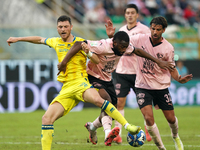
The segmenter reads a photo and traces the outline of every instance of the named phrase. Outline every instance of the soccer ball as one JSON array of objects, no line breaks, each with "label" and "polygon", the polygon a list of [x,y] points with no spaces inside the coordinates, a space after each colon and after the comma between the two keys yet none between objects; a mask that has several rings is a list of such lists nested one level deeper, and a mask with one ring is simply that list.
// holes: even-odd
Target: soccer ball
[{"label": "soccer ball", "polygon": [[127,141],[131,146],[135,147],[139,147],[143,145],[146,140],[146,136],[143,130],[141,129],[138,134],[134,135],[132,135],[132,134],[128,132],[127,137]]}]

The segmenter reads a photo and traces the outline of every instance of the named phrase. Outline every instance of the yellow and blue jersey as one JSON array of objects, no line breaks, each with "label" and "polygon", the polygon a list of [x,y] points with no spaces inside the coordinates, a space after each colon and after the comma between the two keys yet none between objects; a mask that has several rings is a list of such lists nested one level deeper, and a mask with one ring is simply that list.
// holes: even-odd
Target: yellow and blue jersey
[{"label": "yellow and blue jersey", "polygon": [[[82,50],[81,50],[73,56],[67,64],[65,75],[62,71],[60,74],[57,78],[57,80],[63,83],[64,82],[76,79],[82,77],[86,77],[88,76],[86,70],[86,62],[87,58],[85,52]],[[49,38],[45,39],[45,44],[55,49],[58,58],[58,62],[61,62],[64,58],[69,50],[74,44],[77,41],[84,41],[85,39],[78,37],[74,37],[74,38],[73,42],[65,42],[59,37],[52,37],[54,38]]]}]

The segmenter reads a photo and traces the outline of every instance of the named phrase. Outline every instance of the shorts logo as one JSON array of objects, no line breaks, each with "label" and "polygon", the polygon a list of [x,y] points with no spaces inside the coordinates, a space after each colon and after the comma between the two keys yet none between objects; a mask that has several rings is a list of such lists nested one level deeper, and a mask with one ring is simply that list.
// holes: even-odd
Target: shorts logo
[{"label": "shorts logo", "polygon": [[121,87],[121,84],[118,83],[114,86],[118,89],[122,88]]},{"label": "shorts logo", "polygon": [[117,96],[120,92],[121,91],[117,89],[115,91]]},{"label": "shorts logo", "polygon": [[138,102],[139,105],[142,105],[143,104],[145,100],[143,99],[139,99]]},{"label": "shorts logo", "polygon": [[94,82],[91,84],[95,87],[102,87],[102,84],[95,82]]},{"label": "shorts logo", "polygon": [[144,98],[145,97],[145,93],[140,93],[136,95],[138,96],[136,97],[140,98]]}]

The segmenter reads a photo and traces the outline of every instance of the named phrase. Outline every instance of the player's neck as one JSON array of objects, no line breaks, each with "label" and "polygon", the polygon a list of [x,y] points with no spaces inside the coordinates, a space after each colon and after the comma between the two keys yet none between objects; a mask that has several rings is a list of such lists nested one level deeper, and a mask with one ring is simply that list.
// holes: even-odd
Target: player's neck
[{"label": "player's neck", "polygon": [[161,43],[161,42],[163,39],[163,37],[159,38],[161,39],[155,40],[151,37],[150,38],[153,45],[157,45],[157,44]]},{"label": "player's neck", "polygon": [[137,24],[137,22],[132,22],[134,23],[127,23],[127,28],[130,29],[134,28]]},{"label": "player's neck", "polygon": [[67,39],[61,39],[65,42],[73,42],[74,38],[75,37],[71,34],[70,33],[69,37],[65,38]]}]

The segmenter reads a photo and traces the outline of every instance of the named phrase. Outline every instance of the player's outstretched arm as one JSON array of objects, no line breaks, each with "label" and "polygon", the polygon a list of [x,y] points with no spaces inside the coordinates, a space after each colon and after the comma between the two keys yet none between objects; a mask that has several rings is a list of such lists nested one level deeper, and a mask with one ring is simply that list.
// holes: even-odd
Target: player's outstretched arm
[{"label": "player's outstretched arm", "polygon": [[20,41],[23,42],[28,42],[36,44],[45,44],[45,42],[44,42],[46,38],[45,38],[38,36],[32,36],[28,37],[10,37],[7,41],[7,42],[10,47],[11,43],[15,43]]},{"label": "player's outstretched arm", "polygon": [[173,79],[174,79],[180,83],[184,84],[185,83],[186,83],[192,79],[193,75],[191,74],[187,75],[183,77],[182,78],[180,74],[179,76],[178,70],[175,68],[174,70],[170,72]]},{"label": "player's outstretched arm", "polygon": [[159,67],[166,70],[169,69],[171,71],[173,71],[175,67],[173,63],[174,62],[163,61],[154,57],[148,53],[139,48],[135,48],[134,52],[132,53],[134,53],[138,56],[145,58],[146,58],[153,61],[153,62],[157,63]]},{"label": "player's outstretched arm", "polygon": [[109,38],[112,38],[114,35],[116,27],[115,29],[113,26],[113,24],[111,20],[109,20],[108,20],[106,25],[105,23],[106,31],[106,32]]}]

